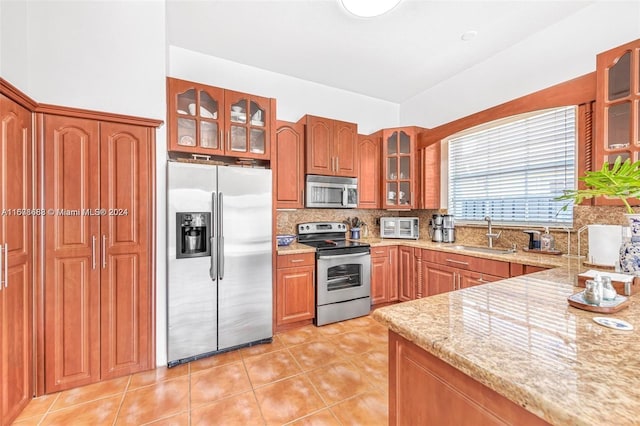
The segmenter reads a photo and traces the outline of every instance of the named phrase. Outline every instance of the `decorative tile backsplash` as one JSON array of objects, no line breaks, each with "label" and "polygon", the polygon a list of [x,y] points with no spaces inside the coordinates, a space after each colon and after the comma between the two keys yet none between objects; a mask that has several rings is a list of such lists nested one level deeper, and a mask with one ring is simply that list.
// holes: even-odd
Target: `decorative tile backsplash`
[{"label": "decorative tile backsplash", "polygon": [[[341,221],[357,216],[367,224],[368,232],[370,237],[379,237],[379,224],[378,219],[383,216],[407,216],[420,218],[420,239],[429,240],[429,220],[436,210],[414,210],[407,212],[380,210],[354,209],[300,209],[298,210],[278,210],[277,215],[277,234],[296,234],[296,225],[303,222],[326,221]],[[569,231],[560,229],[551,229],[550,233],[554,235],[556,248],[567,254],[567,239],[569,234],[570,238],[571,254],[577,254],[577,233],[581,227],[591,224],[609,224],[627,226],[627,221],[624,215],[626,211],[624,207],[597,206],[574,206],[574,225]],[[510,248],[514,242],[520,250],[528,245],[528,235],[522,232],[524,228],[512,228],[493,225],[494,232],[502,231],[501,237],[494,241],[494,247]],[[487,245],[486,226],[468,226],[456,225],[456,244],[477,245]],[[588,234],[586,230],[581,233],[581,244],[580,255],[586,255],[588,248]],[[532,228],[544,231],[541,226]]]}]

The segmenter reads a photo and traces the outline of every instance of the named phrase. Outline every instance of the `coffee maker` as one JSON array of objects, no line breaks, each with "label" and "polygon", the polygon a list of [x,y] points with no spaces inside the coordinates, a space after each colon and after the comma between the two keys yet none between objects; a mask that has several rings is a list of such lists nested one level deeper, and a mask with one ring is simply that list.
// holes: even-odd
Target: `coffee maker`
[{"label": "coffee maker", "polygon": [[454,219],[453,215],[448,214],[443,216],[442,225],[442,241],[448,243],[455,243],[455,226]]},{"label": "coffee maker", "polygon": [[429,234],[433,242],[443,242],[443,223],[444,215],[438,214],[433,214],[430,223]]}]

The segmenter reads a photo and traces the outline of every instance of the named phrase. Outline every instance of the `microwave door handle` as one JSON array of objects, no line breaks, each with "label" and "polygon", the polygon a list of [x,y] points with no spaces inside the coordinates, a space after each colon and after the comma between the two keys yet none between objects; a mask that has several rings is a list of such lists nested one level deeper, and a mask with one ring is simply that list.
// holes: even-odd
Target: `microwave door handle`
[{"label": "microwave door handle", "polygon": [[347,206],[348,202],[348,187],[345,185],[342,192],[342,204],[343,206]]}]

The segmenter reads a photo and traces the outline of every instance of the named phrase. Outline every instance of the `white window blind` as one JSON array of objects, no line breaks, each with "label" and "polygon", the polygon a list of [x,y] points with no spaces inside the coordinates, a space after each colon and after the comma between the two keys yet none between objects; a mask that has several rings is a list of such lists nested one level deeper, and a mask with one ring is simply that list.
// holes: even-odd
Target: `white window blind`
[{"label": "white window blind", "polygon": [[494,222],[517,225],[571,225],[573,218],[572,205],[565,211],[561,210],[567,201],[553,201],[554,197],[562,195],[564,189],[575,189],[575,152],[576,140],[575,107],[562,107],[538,112],[517,120],[448,139],[449,180],[448,185],[448,213],[453,214],[458,221],[483,221],[485,216],[490,216]]}]

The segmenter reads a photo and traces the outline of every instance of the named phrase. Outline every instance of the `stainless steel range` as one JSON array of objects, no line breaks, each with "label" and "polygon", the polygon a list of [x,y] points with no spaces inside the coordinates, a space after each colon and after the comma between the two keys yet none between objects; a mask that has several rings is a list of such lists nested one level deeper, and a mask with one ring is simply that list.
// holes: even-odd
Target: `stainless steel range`
[{"label": "stainless steel range", "polygon": [[315,324],[319,326],[369,314],[371,306],[370,297],[371,264],[369,244],[346,239],[346,225],[338,222],[313,222],[298,224],[298,242],[312,246],[316,248],[316,309]]}]

